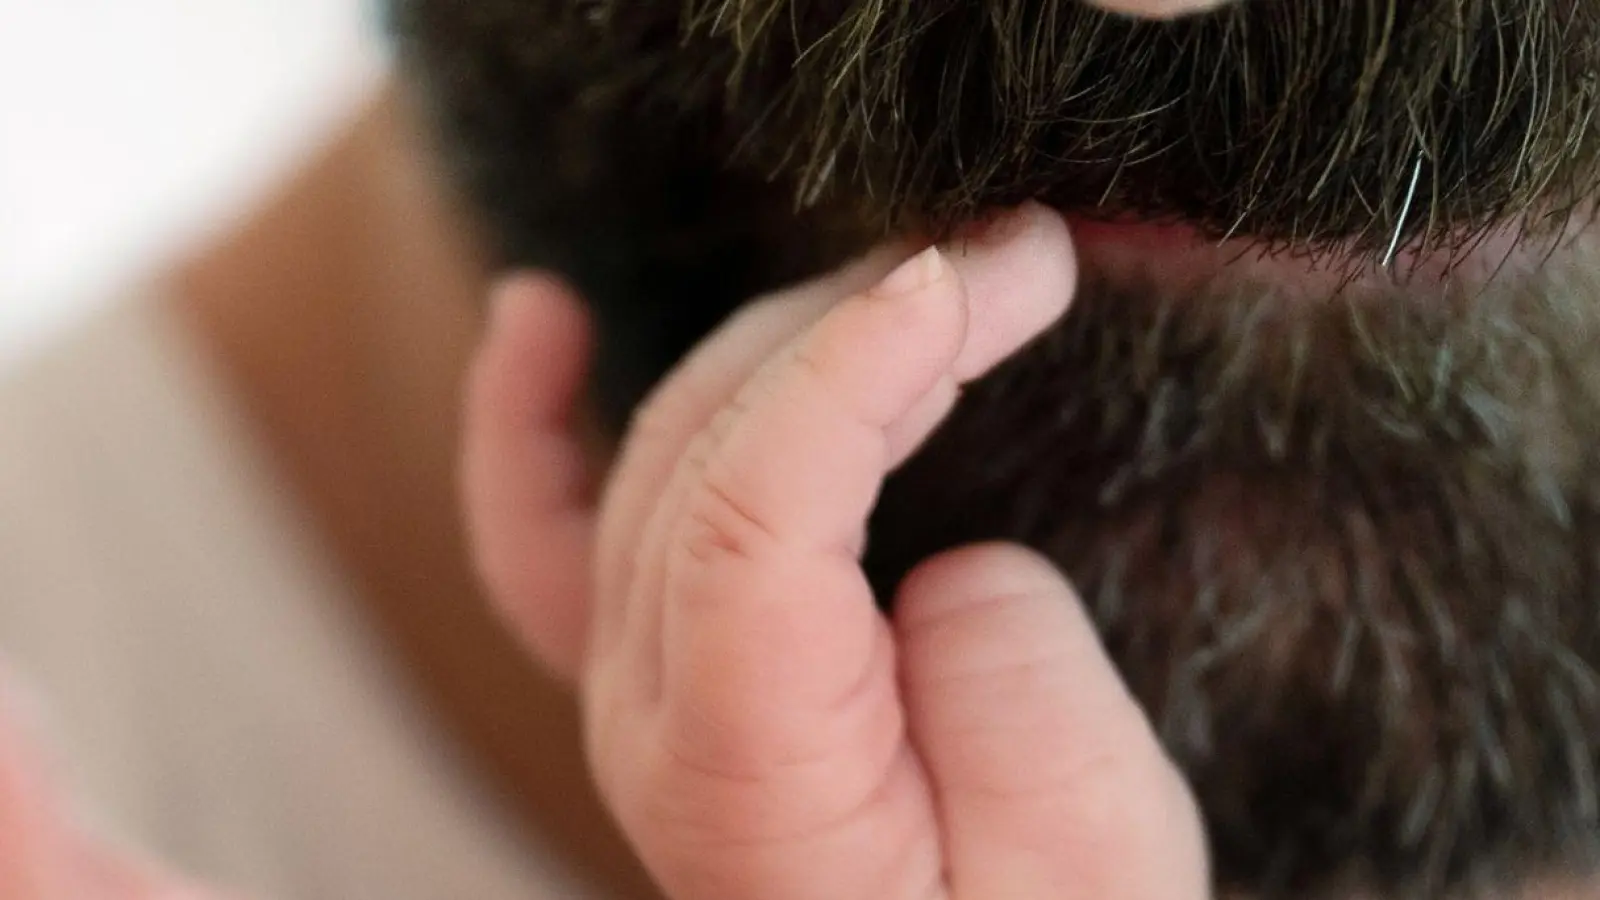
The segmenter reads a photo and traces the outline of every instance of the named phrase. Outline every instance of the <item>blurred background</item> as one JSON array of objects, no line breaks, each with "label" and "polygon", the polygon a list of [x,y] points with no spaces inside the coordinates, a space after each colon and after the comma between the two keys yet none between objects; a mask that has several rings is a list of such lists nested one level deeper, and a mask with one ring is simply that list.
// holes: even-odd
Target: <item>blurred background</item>
[{"label": "blurred background", "polygon": [[379,17],[372,0],[0,0],[0,368],[22,356],[108,299],[108,294],[242,212],[328,133],[329,127],[374,91],[386,64]]}]

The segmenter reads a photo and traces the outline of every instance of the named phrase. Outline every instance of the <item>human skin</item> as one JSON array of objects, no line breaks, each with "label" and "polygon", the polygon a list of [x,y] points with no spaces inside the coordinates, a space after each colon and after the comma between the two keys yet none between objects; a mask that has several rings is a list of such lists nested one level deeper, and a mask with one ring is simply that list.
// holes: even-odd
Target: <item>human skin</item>
[{"label": "human skin", "polygon": [[[1034,198],[1076,218],[1083,277],[1072,315],[973,387],[932,441],[887,481],[871,522],[866,566],[887,608],[903,575],[928,556],[976,541],[1015,540],[1049,556],[1084,596],[1113,657],[1202,802],[1219,886],[1250,896],[1454,896],[1594,875],[1600,730],[1594,546],[1600,545],[1600,464],[1586,451],[1600,434],[1600,320],[1591,216],[1600,176],[1594,72],[1600,27],[1593,1],[1341,0],[1258,2],[1160,28],[1094,12],[1071,0],[836,4],[811,0],[701,0],[595,4],[592,16],[571,16],[563,0],[392,0],[417,84],[431,91],[441,135],[508,259],[558,270],[592,299],[601,335],[594,390],[614,435],[641,398],[723,314],[889,234],[941,234],[986,210]],[[530,156],[585,162],[538,179],[521,175]]]},{"label": "human skin", "polygon": [[[617,819],[669,896],[682,899],[1204,897],[1209,889],[1197,815],[1185,788],[1104,655],[1090,623],[1060,575],[1032,553],[999,544],[964,548],[930,559],[901,586],[893,623],[880,616],[858,560],[866,518],[883,477],[923,441],[953,404],[960,385],[982,374],[1060,315],[1076,273],[1065,223],[1041,206],[1026,206],[959,238],[960,250],[920,252],[870,287],[904,248],[885,250],[835,276],[752,304],[671,374],[640,414],[597,510],[586,498],[582,449],[567,428],[582,367],[578,353],[548,354],[551,332],[570,332],[564,348],[583,345],[579,302],[551,279],[522,279],[506,287],[471,389],[466,448],[466,500],[487,582],[503,610],[551,666],[580,678],[595,774]],[[588,589],[547,548],[596,562]],[[592,609],[563,600],[589,596]]]}]

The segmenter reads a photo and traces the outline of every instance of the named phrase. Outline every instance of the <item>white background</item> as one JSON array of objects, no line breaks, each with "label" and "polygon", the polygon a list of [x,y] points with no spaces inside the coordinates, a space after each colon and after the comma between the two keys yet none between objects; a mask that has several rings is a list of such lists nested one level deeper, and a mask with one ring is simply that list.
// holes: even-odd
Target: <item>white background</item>
[{"label": "white background", "polygon": [[0,364],[13,359],[105,301],[116,287],[244,209],[320,141],[371,92],[380,79],[384,56],[376,15],[365,0],[0,0]]}]

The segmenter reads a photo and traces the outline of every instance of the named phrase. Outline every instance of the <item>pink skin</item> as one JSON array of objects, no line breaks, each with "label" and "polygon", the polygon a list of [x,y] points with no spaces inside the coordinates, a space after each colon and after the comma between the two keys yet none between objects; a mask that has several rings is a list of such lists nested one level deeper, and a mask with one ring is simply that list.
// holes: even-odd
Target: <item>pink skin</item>
[{"label": "pink skin", "polygon": [[[697,351],[640,415],[600,506],[587,499],[591,476],[571,419],[590,340],[580,303],[556,281],[534,277],[510,282],[469,386],[463,485],[475,553],[491,594],[537,655],[555,670],[581,679],[596,775],[617,816],[663,885],[678,899],[1199,898],[1208,890],[1199,826],[1191,800],[1111,669],[1068,586],[1047,565],[1016,547],[968,547],[929,561],[904,585],[894,625],[877,617],[856,560],[866,513],[884,474],[930,433],[960,389],[1059,315],[1076,277],[1066,230],[1056,217],[1032,207],[973,237],[963,251],[921,256],[899,283],[874,285],[908,250],[890,247],[839,273],[754,304]],[[0,900],[218,898],[104,848],[73,825],[39,758],[19,735],[15,704],[0,703]],[[1105,9],[1168,18],[1214,7],[1223,0],[1093,0]]]},{"label": "pink skin", "polygon": [[581,447],[567,424],[581,378],[586,330],[577,300],[557,282],[531,276],[507,284],[469,391],[464,490],[481,568],[501,608],[549,666],[580,681],[594,771],[606,800],[663,888],[677,900],[988,900],[992,898],[1203,898],[1209,889],[1198,821],[1191,799],[1112,669],[1070,588],[1051,567],[1019,547],[967,547],[927,561],[903,586],[893,624],[879,616],[857,560],[866,517],[885,474],[926,438],[969,382],[1061,316],[1077,272],[1065,223],[1035,205],[1003,216],[944,250],[887,249],[828,278],[755,302],[698,349],[644,406],[597,507],[586,502]]}]

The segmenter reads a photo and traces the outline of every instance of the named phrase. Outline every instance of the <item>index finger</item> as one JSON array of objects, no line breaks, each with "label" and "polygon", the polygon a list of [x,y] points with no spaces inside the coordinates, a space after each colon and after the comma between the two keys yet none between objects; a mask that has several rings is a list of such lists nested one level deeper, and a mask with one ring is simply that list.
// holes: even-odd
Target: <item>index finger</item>
[{"label": "index finger", "polygon": [[1010,212],[946,253],[931,252],[908,263],[884,285],[841,304],[754,377],[676,476],[680,498],[663,515],[658,535],[671,535],[665,546],[661,648],[665,695],[690,698],[697,716],[733,730],[765,728],[758,713],[768,710],[798,729],[807,709],[823,713],[861,680],[878,650],[874,608],[856,557],[866,518],[887,472],[930,433],[957,399],[959,385],[983,373],[1059,317],[1074,289],[1076,269],[1066,228],[1060,217],[1038,205]]}]

